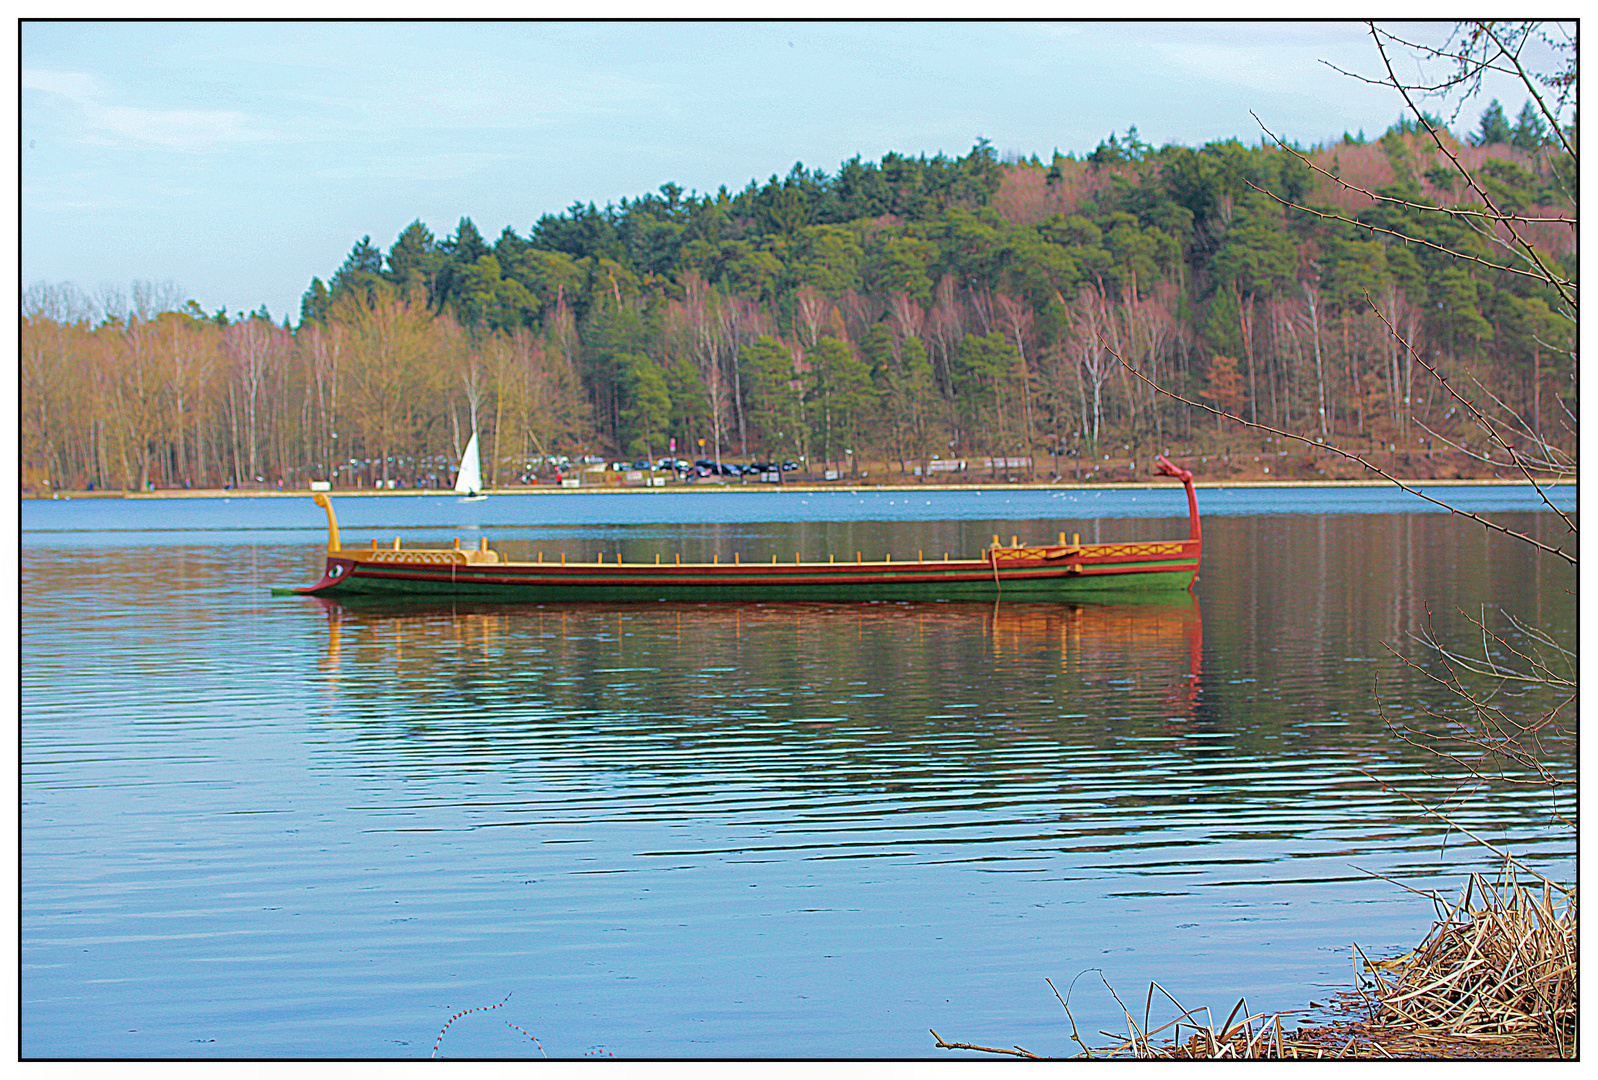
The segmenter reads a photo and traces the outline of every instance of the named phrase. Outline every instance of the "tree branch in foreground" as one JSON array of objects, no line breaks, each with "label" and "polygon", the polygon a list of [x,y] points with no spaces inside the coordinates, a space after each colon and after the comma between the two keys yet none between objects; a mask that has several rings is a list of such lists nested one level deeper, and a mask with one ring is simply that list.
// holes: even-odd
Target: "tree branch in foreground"
[{"label": "tree branch in foreground", "polygon": [[1461,509],[1417,490],[1363,457],[1330,443],[1318,442],[1308,437],[1244,419],[1202,403],[1190,400],[1153,382],[1106,345],[1106,349],[1138,379],[1159,393],[1190,406],[1244,426],[1294,440],[1316,448],[1327,450],[1360,465],[1384,478],[1406,492],[1450,512],[1473,520],[1489,529],[1521,541],[1548,554],[1559,557],[1574,566],[1578,564],[1577,557],[1561,549],[1543,543],[1474,512]]},{"label": "tree branch in foreground", "polygon": [[[1497,271],[1526,277],[1551,285],[1565,295],[1565,286],[1576,288],[1575,283],[1554,276],[1544,268],[1532,270],[1502,264],[1452,249],[1434,242],[1368,223],[1350,217],[1305,206],[1283,199],[1276,194],[1245,179],[1244,184],[1285,207],[1303,212],[1325,220],[1339,221],[1370,232],[1390,236],[1410,244],[1415,244],[1464,261],[1473,262]],[[1574,309],[1576,305],[1573,296],[1564,296]],[[1506,220],[1500,215],[1495,215],[1494,220]]]},{"label": "tree branch in foreground", "polygon": [[1548,507],[1560,516],[1572,534],[1577,531],[1570,517],[1553,505],[1516,450],[1504,440],[1475,404],[1458,393],[1438,370],[1416,353],[1407,340],[1401,335],[1366,292],[1367,303],[1392,336],[1402,345],[1410,357],[1419,363],[1445,388],[1452,398],[1468,410],[1493,441],[1505,450]]},{"label": "tree branch in foreground", "polygon": [[1037,1060],[1039,1056],[1017,1046],[1011,1049],[987,1047],[974,1044],[945,1042],[934,1029],[929,1029],[939,1048],[969,1050]]},{"label": "tree branch in foreground", "polygon": [[[1391,61],[1374,24],[1370,23],[1369,27],[1388,74],[1389,84],[1397,90],[1438,147],[1489,209],[1502,220],[1502,214],[1492,199],[1454,154],[1443,142],[1432,125],[1414,104],[1406,87],[1393,72]],[[1542,279],[1554,287],[1573,311],[1578,310],[1579,306],[1574,291],[1574,283],[1557,277],[1547,266],[1539,252],[1516,232],[1512,224],[1505,221],[1504,225],[1529,261],[1540,269]]]},{"label": "tree branch in foreground", "polygon": [[[1579,219],[1571,217],[1534,217],[1522,215],[1504,215],[1471,208],[1432,206],[1390,196],[1380,195],[1348,182],[1318,165],[1301,151],[1285,142],[1265,125],[1252,110],[1250,114],[1264,133],[1281,149],[1297,158],[1307,167],[1343,189],[1364,195],[1376,203],[1386,203],[1409,209],[1435,213],[1440,212],[1451,216],[1478,219],[1488,222],[1510,221],[1576,225]],[[1269,195],[1266,190],[1250,184],[1256,190]]]}]

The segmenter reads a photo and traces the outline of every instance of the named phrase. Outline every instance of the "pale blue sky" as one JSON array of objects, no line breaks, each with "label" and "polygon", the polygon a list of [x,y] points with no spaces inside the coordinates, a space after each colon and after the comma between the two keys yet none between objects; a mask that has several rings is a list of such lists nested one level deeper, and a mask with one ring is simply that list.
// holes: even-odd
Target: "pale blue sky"
[{"label": "pale blue sky", "polygon": [[[223,23],[28,23],[21,32],[21,281],[73,282],[83,289],[169,279],[208,309],[251,310],[265,303],[275,317],[294,316],[312,275],[328,279],[363,234],[384,250],[417,217],[443,238],[467,215],[491,241],[507,224],[524,235],[541,214],[559,212],[577,200],[604,205],[672,183],[704,193],[786,173],[796,161],[830,172],[854,155],[965,153],[984,136],[1003,154],[1089,153],[1107,133],[1133,126],[1152,144],[1261,139],[1251,109],[1280,136],[1312,145],[1362,128],[1373,137],[1393,122],[1403,107],[1395,95],[1338,74],[1320,61],[1375,75],[1380,59],[1358,23]],[[1483,102],[1468,109],[1458,127],[1472,127]],[[1504,99],[1511,118],[1523,100]]]}]

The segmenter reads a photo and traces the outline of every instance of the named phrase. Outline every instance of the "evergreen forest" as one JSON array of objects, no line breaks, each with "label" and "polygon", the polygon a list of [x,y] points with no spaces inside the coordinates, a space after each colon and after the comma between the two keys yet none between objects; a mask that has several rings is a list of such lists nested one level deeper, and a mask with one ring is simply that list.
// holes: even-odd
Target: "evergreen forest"
[{"label": "evergreen forest", "polygon": [[[928,475],[937,459],[1007,460],[1019,479],[1093,478],[1107,461],[1214,452],[1261,439],[1149,385],[1260,423],[1361,447],[1427,448],[1434,436],[1480,453],[1486,443],[1429,370],[1487,393],[1541,439],[1575,453],[1575,327],[1569,302],[1523,264],[1501,227],[1469,213],[1481,202],[1420,126],[1405,119],[1374,140],[1360,135],[1308,149],[1228,141],[1153,148],[1133,130],[1106,138],[1090,155],[1002,160],[984,139],[963,156],[852,158],[829,172],[796,164],[787,175],[702,196],[673,185],[602,207],[580,203],[489,239],[466,217],[443,238],[416,220],[384,247],[364,235],[330,274],[310,280],[296,319],[208,312],[165,287],[135,286],[130,303],[91,298],[68,284],[35,283],[24,291],[21,329],[21,465],[23,490],[339,486],[447,487],[468,435],[478,432],[489,487],[549,482],[551,458],[784,460],[889,481]],[[1473,133],[1444,142],[1558,277],[1575,281],[1575,165],[1529,104],[1513,122],[1494,101]]]}]

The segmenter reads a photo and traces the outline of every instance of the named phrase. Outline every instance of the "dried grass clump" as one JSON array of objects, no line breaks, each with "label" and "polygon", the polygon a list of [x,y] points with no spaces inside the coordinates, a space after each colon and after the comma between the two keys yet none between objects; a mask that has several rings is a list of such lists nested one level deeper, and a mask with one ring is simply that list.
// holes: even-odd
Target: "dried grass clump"
[{"label": "dried grass clump", "polygon": [[[1282,1014],[1249,1014],[1245,998],[1240,1000],[1218,1032],[1210,1021],[1207,1008],[1200,1010],[1183,1010],[1181,1016],[1163,1027],[1140,1031],[1128,1016],[1134,1034],[1114,1046],[1102,1048],[1098,1054],[1112,1058],[1206,1060],[1305,1060],[1371,1056],[1358,1052],[1358,1040],[1352,1037],[1341,1048],[1313,1038],[1313,1031],[1284,1030]],[[1183,1026],[1196,1030],[1185,1043],[1180,1041]],[[1168,1042],[1156,1043],[1151,1040],[1167,1031],[1171,1032]],[[1196,1017],[1199,1011],[1206,1015],[1202,1024]],[[1094,1053],[1088,1050],[1084,1056],[1093,1057]]]},{"label": "dried grass clump", "polygon": [[[1149,1030],[1146,1016],[1142,1031],[1128,1015],[1131,1036],[1100,1052],[1117,1057],[1202,1059],[1411,1058],[1575,1058],[1577,1054],[1577,892],[1543,881],[1541,889],[1521,885],[1510,872],[1496,884],[1472,874],[1455,905],[1443,907],[1430,933],[1412,953],[1392,961],[1365,962],[1366,983],[1339,996],[1337,1004],[1351,1019],[1284,1032],[1281,1015],[1249,1015],[1242,1001],[1218,1032],[1188,1010],[1165,1027]],[[1155,1044],[1152,1037],[1171,1030],[1170,1042]],[[1179,1039],[1183,1025],[1197,1030],[1184,1042]]]},{"label": "dried grass clump", "polygon": [[1442,914],[1427,937],[1412,954],[1384,964],[1366,964],[1372,980],[1370,1024],[1414,1033],[1478,1039],[1525,1037],[1547,1045],[1557,1058],[1575,1057],[1577,1042],[1577,889],[1558,890],[1546,880],[1540,890],[1519,884],[1512,876],[1497,885],[1473,874],[1456,905]]},{"label": "dried grass clump", "polygon": [[[1092,1048],[1078,1033],[1067,995],[1060,999],[1083,1057],[1208,1060],[1399,1059],[1574,1059],[1577,1055],[1577,892],[1543,880],[1541,888],[1523,886],[1509,873],[1495,884],[1473,874],[1455,905],[1439,903],[1439,918],[1415,951],[1392,961],[1364,962],[1366,977],[1356,988],[1338,994],[1330,1008],[1348,1018],[1287,1030],[1282,1019],[1292,1013],[1252,1013],[1241,999],[1218,1028],[1206,1008],[1188,1009],[1156,982],[1150,985],[1141,1025],[1106,980],[1105,986],[1121,1008],[1129,1033],[1098,1032],[1113,1043]],[[933,1032],[937,1046],[1034,1059],[1029,1050],[947,1042]],[[1179,1012],[1175,1019],[1153,1027],[1156,991]]]}]

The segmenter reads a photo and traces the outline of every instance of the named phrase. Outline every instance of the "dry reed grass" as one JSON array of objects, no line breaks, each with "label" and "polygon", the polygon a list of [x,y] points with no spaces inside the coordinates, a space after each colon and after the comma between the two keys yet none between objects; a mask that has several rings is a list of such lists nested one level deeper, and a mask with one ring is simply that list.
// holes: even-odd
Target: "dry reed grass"
[{"label": "dry reed grass", "polygon": [[[1219,1029],[1197,1020],[1199,1010],[1186,1010],[1157,984],[1150,985],[1150,1006],[1156,989],[1183,1011],[1174,1021],[1150,1031],[1147,1008],[1141,1030],[1128,1013],[1129,1035],[1098,1051],[1102,1056],[1175,1059],[1470,1058],[1575,1058],[1577,1054],[1577,892],[1543,881],[1540,888],[1520,884],[1510,870],[1497,884],[1472,874],[1455,905],[1439,904],[1439,915],[1430,933],[1414,951],[1395,960],[1370,962],[1354,947],[1367,975],[1361,986],[1339,995],[1336,1005],[1350,1020],[1284,1031],[1282,1015],[1251,1014],[1242,1000]],[[1169,1031],[1169,1039],[1157,1044],[1153,1038]],[[1194,1030],[1183,1042],[1183,1026]]]},{"label": "dry reed grass", "polygon": [[[1104,984],[1123,1012],[1129,1034],[1098,1032],[1112,1043],[1091,1047],[1078,1033],[1068,1000],[1049,982],[1072,1024],[1071,1036],[1085,1058],[1215,1060],[1413,1059],[1573,1059],[1577,1057],[1577,892],[1543,881],[1539,887],[1523,885],[1508,871],[1495,883],[1473,874],[1452,906],[1433,895],[1439,914],[1431,931],[1414,951],[1397,959],[1371,962],[1354,946],[1365,973],[1358,986],[1338,994],[1326,1008],[1346,1018],[1288,1028],[1283,1019],[1301,1013],[1252,1013],[1243,998],[1217,1028],[1208,1007],[1188,1009],[1156,982],[1150,984],[1141,1025],[1108,983]],[[944,1041],[933,1031],[937,1046],[1029,1058],[1039,1056],[1018,1046],[1009,1049]],[[1178,1010],[1175,1018],[1153,1027],[1156,993]]]},{"label": "dry reed grass", "polygon": [[1411,955],[1383,964],[1367,964],[1371,979],[1371,1022],[1390,1028],[1469,1039],[1531,1039],[1553,1050],[1552,1057],[1575,1057],[1577,1042],[1577,893],[1574,886],[1563,890],[1544,880],[1540,889],[1520,884],[1511,872],[1498,884],[1473,874],[1456,905],[1442,914],[1427,937]]}]

